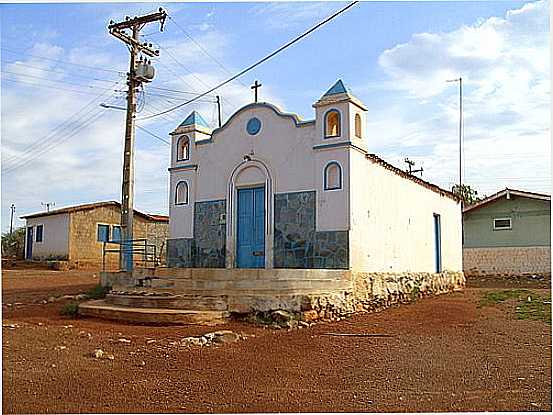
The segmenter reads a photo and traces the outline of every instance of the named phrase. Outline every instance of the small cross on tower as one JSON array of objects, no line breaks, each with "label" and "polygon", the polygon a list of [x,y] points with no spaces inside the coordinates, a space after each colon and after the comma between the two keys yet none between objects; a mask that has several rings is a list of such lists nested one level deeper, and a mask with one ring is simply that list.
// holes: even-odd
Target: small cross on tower
[{"label": "small cross on tower", "polygon": [[254,102],[258,103],[258,87],[259,89],[262,85],[256,79],[255,82],[253,86],[251,86],[251,89],[254,90]]}]

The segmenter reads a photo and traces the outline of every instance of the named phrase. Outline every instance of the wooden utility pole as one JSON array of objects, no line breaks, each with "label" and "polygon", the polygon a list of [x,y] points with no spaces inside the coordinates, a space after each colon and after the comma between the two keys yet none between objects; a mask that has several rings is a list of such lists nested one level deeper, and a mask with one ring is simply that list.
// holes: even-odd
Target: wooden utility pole
[{"label": "wooden utility pole", "polygon": [[[162,32],[167,13],[160,8],[158,12],[138,17],[132,19],[127,16],[125,21],[116,23],[111,21],[108,27],[110,34],[121,40],[130,47],[130,60],[128,77],[127,108],[123,160],[121,219],[122,244],[120,251],[120,268],[131,272],[133,268],[133,223],[134,201],[134,156],[135,134],[136,91],[142,81],[136,77],[137,54],[142,54],[152,57],[160,55],[158,50],[153,50],[151,44],[140,43],[140,30],[148,23],[159,21],[161,25],[160,29]],[[125,31],[130,30],[130,35]]]}]

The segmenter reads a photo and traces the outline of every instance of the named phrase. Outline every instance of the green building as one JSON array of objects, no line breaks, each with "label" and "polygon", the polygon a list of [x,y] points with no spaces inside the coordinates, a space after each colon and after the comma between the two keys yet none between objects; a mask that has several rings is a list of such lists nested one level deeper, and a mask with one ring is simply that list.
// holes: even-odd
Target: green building
[{"label": "green building", "polygon": [[541,194],[511,189],[505,189],[473,205],[466,207],[463,211],[464,238],[463,245],[463,270],[467,276],[480,275],[509,275],[532,274],[548,275],[551,271],[551,256],[550,252],[551,242],[551,200],[550,195]]}]

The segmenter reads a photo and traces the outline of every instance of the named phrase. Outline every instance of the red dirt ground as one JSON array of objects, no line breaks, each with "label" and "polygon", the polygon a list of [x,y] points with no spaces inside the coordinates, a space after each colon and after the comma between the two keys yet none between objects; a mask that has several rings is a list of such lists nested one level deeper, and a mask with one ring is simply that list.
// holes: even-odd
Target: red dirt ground
[{"label": "red dirt ground", "polygon": [[[8,413],[147,412],[399,412],[432,411],[551,411],[551,326],[541,321],[516,320],[512,303],[480,308],[479,302],[486,289],[474,287],[461,292],[429,298],[374,314],[359,314],[347,320],[322,323],[299,330],[273,330],[238,322],[217,326],[158,327],[130,325],[91,319],[69,319],[59,315],[62,302],[40,304],[51,295],[74,294],[90,289],[98,281],[93,272],[65,272],[41,270],[8,270],[3,272],[3,411]],[[246,334],[248,338],[235,343],[209,347],[184,347],[175,342],[186,336],[201,334],[219,329],[227,329]],[[393,337],[351,337],[329,336],[324,333],[385,333]],[[114,360],[99,360],[90,356],[97,347],[114,355]],[[534,292],[547,293],[549,282],[530,286]],[[130,343],[119,342],[120,338],[129,339]]]}]

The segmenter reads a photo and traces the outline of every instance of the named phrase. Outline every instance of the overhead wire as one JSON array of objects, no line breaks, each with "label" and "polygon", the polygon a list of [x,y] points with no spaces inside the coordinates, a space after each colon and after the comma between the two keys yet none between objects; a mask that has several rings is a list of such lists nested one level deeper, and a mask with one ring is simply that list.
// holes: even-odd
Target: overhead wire
[{"label": "overhead wire", "polygon": [[[211,88],[194,98],[172,107],[164,111],[163,114],[174,111],[188,104],[189,104],[229,83],[253,69],[299,41],[325,24],[329,22],[352,7],[360,1],[357,0],[352,2],[317,24],[285,44],[261,59],[252,64],[226,80]],[[162,113],[158,113],[145,117],[140,118],[142,119],[153,118],[162,115]]]},{"label": "overhead wire", "polygon": [[99,71],[119,73],[120,74],[126,74],[126,71],[96,67],[87,65],[70,62],[38,55],[29,53],[24,51],[18,51],[8,48],[2,46],[0,49],[10,53],[17,54],[21,54],[45,60],[62,63],[68,65],[78,66]]}]

